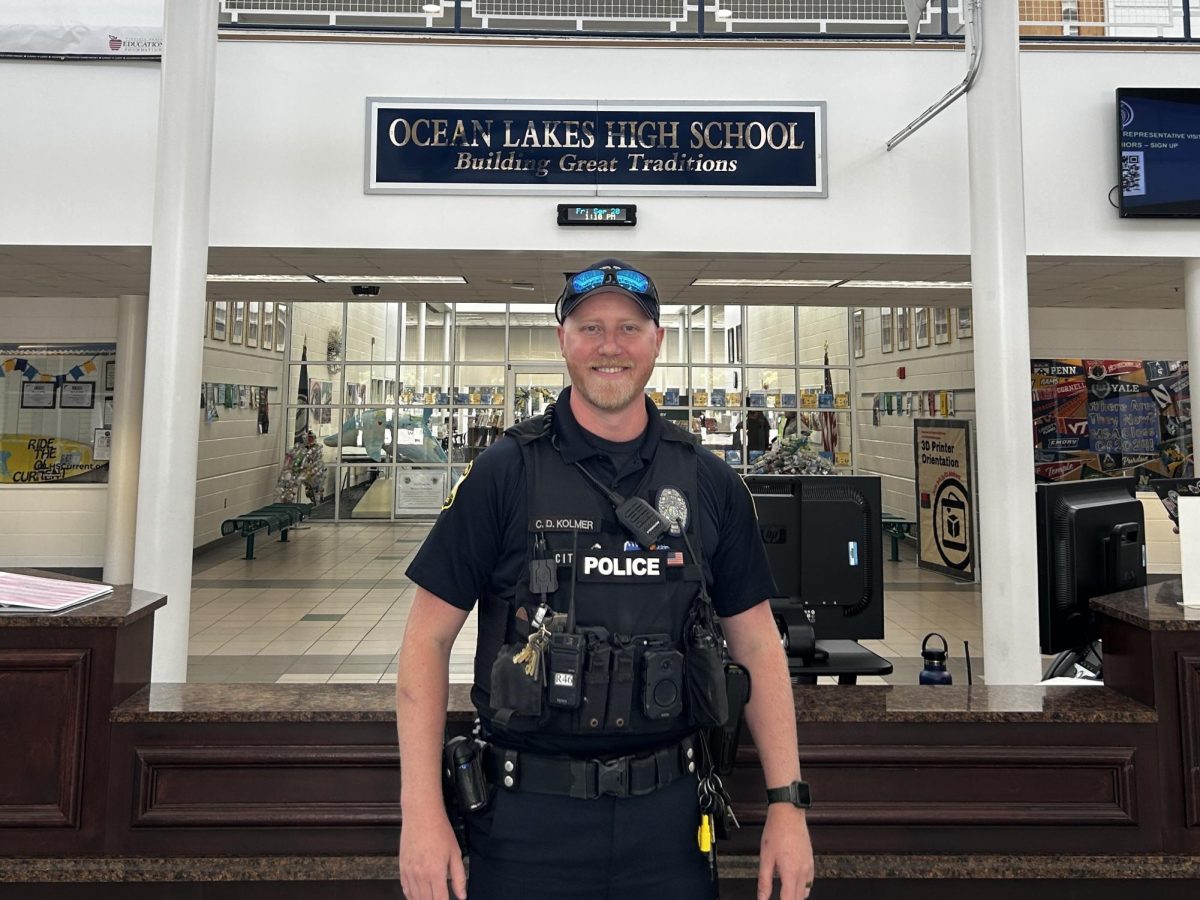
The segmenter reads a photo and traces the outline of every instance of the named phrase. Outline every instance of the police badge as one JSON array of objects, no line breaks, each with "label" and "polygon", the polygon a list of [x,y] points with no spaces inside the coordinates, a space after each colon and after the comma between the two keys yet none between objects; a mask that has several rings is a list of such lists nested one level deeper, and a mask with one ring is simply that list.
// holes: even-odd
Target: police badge
[{"label": "police badge", "polygon": [[670,535],[675,536],[681,536],[683,528],[687,527],[689,514],[687,500],[682,491],[674,487],[667,486],[659,490],[656,501],[657,511],[665,517],[670,524]]}]

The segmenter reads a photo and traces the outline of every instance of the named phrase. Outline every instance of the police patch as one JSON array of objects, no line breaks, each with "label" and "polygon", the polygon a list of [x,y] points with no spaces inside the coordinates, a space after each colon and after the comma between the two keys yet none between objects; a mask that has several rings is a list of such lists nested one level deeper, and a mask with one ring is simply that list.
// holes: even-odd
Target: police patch
[{"label": "police patch", "polygon": [[467,466],[458,480],[455,482],[441,508],[443,510],[449,509],[452,505],[456,497],[457,491],[459,487],[469,474],[473,466],[473,460]]},{"label": "police patch", "polygon": [[659,490],[656,500],[657,511],[665,517],[670,524],[670,535],[679,536],[688,524],[689,509],[686,498],[682,491],[674,487],[668,486]]}]

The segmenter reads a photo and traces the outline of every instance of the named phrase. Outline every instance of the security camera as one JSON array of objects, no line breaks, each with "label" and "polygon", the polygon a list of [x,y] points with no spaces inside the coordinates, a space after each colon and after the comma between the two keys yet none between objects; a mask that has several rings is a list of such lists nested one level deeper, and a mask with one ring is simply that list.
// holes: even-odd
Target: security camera
[{"label": "security camera", "polygon": [[371,297],[378,296],[381,288],[377,285],[353,285],[351,288],[352,294],[357,297]]}]

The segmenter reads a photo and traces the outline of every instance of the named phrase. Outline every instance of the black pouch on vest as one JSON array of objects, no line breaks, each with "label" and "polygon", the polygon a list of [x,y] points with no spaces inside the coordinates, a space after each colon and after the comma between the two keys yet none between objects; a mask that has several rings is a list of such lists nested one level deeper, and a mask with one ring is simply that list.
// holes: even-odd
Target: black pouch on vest
[{"label": "black pouch on vest", "polygon": [[720,727],[729,719],[729,705],[724,668],[717,631],[711,620],[702,613],[689,617],[686,635],[686,675],[691,724],[697,727]]},{"label": "black pouch on vest", "polygon": [[525,662],[514,662],[514,658],[520,656],[527,646],[525,642],[503,645],[492,665],[489,703],[506,720],[513,715],[541,717],[543,705],[543,690],[544,660],[539,657],[537,669],[532,676],[526,673]]},{"label": "black pouch on vest", "polygon": [[587,647],[582,702],[580,710],[580,720],[581,730],[585,732],[599,732],[604,728],[610,678],[610,669],[612,657],[612,649],[608,643],[607,629],[599,628],[581,629],[587,642]]},{"label": "black pouch on vest", "polygon": [[636,668],[635,663],[635,648],[632,643],[622,642],[612,649],[613,660],[606,715],[606,730],[625,731],[630,729],[633,704]]}]

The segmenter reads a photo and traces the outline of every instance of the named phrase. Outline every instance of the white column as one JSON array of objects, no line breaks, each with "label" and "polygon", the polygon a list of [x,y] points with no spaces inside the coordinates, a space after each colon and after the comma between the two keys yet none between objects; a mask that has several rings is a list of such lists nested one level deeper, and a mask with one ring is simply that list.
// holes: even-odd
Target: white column
[{"label": "white column", "polygon": [[143,295],[123,295],[118,298],[117,360],[113,399],[112,438],[112,456],[109,465],[104,581],[110,584],[126,584],[133,582],[136,514],[138,493],[138,478],[145,378],[145,363],[148,298]]},{"label": "white column", "polygon": [[1191,360],[1200,360],[1200,258],[1183,259],[1184,292],[1186,319],[1189,372],[1191,368]]},{"label": "white column", "polygon": [[687,314],[686,309],[682,309],[680,315],[678,329],[679,356],[676,362],[682,365],[688,361],[687,330]]},{"label": "white column", "polygon": [[144,405],[134,573],[134,585],[168,595],[168,604],[156,614],[151,678],[157,682],[184,682],[186,677],[199,427],[207,258],[217,13],[216,0],[167,0],[165,7],[164,46],[158,127],[149,311],[147,327],[146,377],[155,383]]},{"label": "white column", "polygon": [[[704,361],[706,365],[711,365],[713,361],[712,344],[713,320],[713,307],[707,304],[704,309]],[[710,382],[709,389],[713,386]]]},{"label": "white column", "polygon": [[[425,301],[419,301],[417,309],[417,360],[423,367],[426,357],[427,305]],[[416,390],[423,389],[424,374],[422,369],[418,378]]]},{"label": "white column", "polygon": [[[443,314],[443,321],[442,360],[447,361],[451,360],[452,333],[452,314],[448,308]],[[444,365],[442,369],[441,385],[445,391],[452,392],[453,388],[450,382],[450,365]]]},{"label": "white column", "polygon": [[1040,680],[1033,451],[1029,425],[1031,418],[1029,318],[1024,219],[1021,109],[1018,52],[1018,4],[969,0],[982,20],[983,54],[979,75],[967,98],[971,246],[972,301],[976,338],[974,345],[977,416],[978,504],[980,515],[979,559],[982,582],[984,653],[988,684],[1031,684]]},{"label": "white column", "polygon": [[406,353],[407,347],[407,303],[402,301],[399,305],[399,321],[400,325],[399,344],[398,358],[402,361],[407,359]]}]

